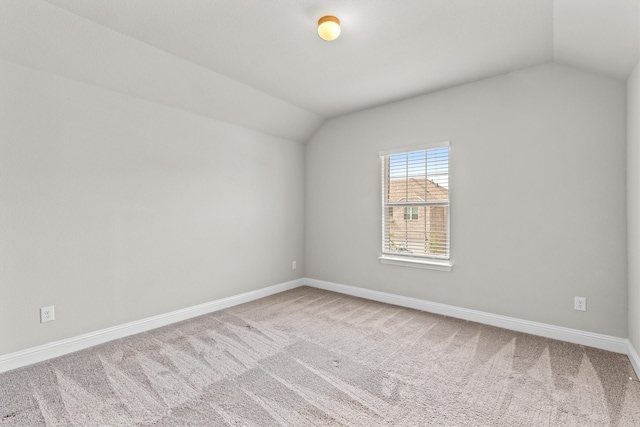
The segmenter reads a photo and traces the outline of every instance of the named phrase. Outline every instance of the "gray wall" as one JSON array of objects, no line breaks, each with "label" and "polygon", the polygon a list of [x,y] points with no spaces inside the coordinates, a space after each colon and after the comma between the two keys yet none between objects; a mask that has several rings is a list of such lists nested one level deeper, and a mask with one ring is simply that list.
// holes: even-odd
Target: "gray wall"
[{"label": "gray wall", "polygon": [[[0,252],[0,355],[69,337],[303,277],[304,145],[71,80],[0,60]],[[40,325],[39,307],[55,305],[56,321]],[[298,270],[291,270],[291,260],[298,260]]]},{"label": "gray wall", "polygon": [[[330,120],[309,141],[306,154],[306,269],[307,277],[408,296],[487,312],[627,338],[627,302],[625,85],[621,82],[560,65],[548,64]],[[451,235],[453,272],[443,272],[379,264],[381,229],[379,150],[441,140],[451,140]],[[573,311],[573,296],[588,297],[588,312]]]},{"label": "gray wall", "polygon": [[627,80],[627,136],[628,140],[627,165],[627,176],[628,196],[627,205],[628,211],[627,215],[628,227],[628,254],[629,276],[628,303],[629,315],[628,319],[629,329],[629,339],[636,352],[640,351],[640,62]]}]

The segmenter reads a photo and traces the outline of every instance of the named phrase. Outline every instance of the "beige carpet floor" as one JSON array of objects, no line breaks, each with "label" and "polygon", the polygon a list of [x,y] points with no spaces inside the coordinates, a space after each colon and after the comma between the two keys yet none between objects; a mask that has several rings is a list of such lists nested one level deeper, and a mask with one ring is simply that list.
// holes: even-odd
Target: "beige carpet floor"
[{"label": "beige carpet floor", "polygon": [[581,426],[640,426],[640,387],[627,356],[310,288],[302,287],[243,305],[109,343],[35,365],[0,374],[0,426],[291,426]]}]

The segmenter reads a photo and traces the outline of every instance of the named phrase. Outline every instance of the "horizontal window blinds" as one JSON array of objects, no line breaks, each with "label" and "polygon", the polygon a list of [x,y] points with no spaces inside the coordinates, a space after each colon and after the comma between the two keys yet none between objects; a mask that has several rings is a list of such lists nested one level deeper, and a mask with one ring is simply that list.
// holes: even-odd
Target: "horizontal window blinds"
[{"label": "horizontal window blinds", "polygon": [[450,239],[449,214],[449,147],[447,142],[434,145],[408,148],[403,151],[390,151],[381,153],[382,166],[383,254],[411,257],[445,259],[449,259],[449,243]]}]

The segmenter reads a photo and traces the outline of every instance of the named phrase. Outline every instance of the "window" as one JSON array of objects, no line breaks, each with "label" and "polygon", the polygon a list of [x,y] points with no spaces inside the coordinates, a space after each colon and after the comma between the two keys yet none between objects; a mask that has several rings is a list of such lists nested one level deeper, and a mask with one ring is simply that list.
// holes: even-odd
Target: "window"
[{"label": "window", "polygon": [[449,142],[440,143],[381,152],[382,170],[382,212],[383,234],[381,262],[447,270],[451,269],[450,259],[449,194]]},{"label": "window", "polygon": [[404,207],[404,220],[408,220],[417,221],[418,219],[418,207],[412,206],[407,206],[409,207]]}]

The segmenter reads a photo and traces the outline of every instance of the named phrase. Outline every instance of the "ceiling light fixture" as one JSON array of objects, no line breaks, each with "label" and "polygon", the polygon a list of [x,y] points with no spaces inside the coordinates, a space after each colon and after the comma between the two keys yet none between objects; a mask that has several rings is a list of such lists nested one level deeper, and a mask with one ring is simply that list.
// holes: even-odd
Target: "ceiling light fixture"
[{"label": "ceiling light fixture", "polygon": [[340,22],[338,18],[334,16],[324,16],[318,20],[318,34],[323,40],[328,41],[332,41],[338,38],[341,32]]}]

